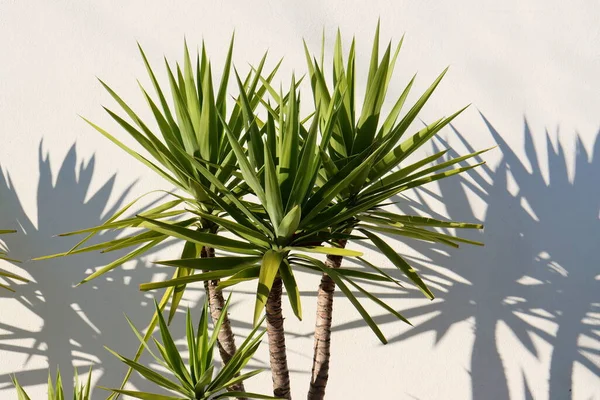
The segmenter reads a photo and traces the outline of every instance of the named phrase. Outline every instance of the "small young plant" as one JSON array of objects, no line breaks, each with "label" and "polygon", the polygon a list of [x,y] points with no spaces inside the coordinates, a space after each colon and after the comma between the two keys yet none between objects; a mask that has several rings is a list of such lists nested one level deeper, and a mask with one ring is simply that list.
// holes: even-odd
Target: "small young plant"
[{"label": "small young plant", "polygon": [[239,347],[228,364],[224,365],[219,372],[215,374],[214,355],[214,350],[219,330],[221,326],[229,304],[228,299],[222,311],[221,317],[214,324],[212,335],[209,331],[209,314],[206,301],[203,307],[197,329],[194,330],[190,310],[187,311],[186,330],[188,361],[185,362],[171,335],[170,331],[157,303],[156,307],[159,329],[162,343],[153,338],[158,354],[150,349],[141,333],[128,321],[137,337],[157,363],[177,379],[175,380],[164,376],[163,372],[158,372],[137,362],[106,348],[129,367],[140,374],[144,378],[165,390],[176,393],[180,397],[171,397],[153,393],[119,389],[106,389],[117,393],[140,399],[166,399],[197,400],[222,399],[238,397],[260,399],[276,399],[272,397],[255,393],[228,391],[231,387],[261,372],[261,369],[245,373],[241,372],[254,355],[260,345],[265,331],[258,333],[258,326],[252,330],[248,337]]},{"label": "small young plant", "polygon": [[[91,367],[85,385],[80,382],[77,370],[75,370],[75,384],[73,396],[73,400],[91,400]],[[48,376],[48,400],[65,400],[63,385],[60,371],[57,371],[55,383],[53,384],[50,372]],[[31,400],[31,399],[19,383],[16,378],[13,378],[13,383],[17,392],[17,400]]]}]

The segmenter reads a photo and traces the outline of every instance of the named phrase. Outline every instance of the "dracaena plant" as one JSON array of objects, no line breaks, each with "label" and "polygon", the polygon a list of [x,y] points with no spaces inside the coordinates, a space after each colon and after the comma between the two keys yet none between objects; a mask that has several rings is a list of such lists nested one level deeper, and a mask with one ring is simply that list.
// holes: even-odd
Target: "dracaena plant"
[{"label": "dracaena plant", "polygon": [[[73,400],[91,400],[91,367],[90,369],[86,383],[81,383],[76,369],[75,371],[75,384],[73,392]],[[50,372],[48,376],[48,400],[65,400],[62,378],[59,370],[57,372],[55,383],[53,384]],[[19,383],[16,378],[13,378],[13,383],[17,392],[17,400],[31,400],[30,398],[23,388]]]},{"label": "dracaena plant", "polygon": [[[29,280],[17,274],[4,270],[0,269],[0,278],[6,278],[23,282],[29,282]],[[9,258],[6,252],[3,248],[0,248],[0,260],[10,261],[16,263],[20,261]],[[16,230],[0,230],[0,235],[14,233],[16,233]],[[2,288],[14,292],[12,288],[6,284],[0,283],[0,288]]]},{"label": "dracaena plant", "polygon": [[215,321],[212,334],[209,329],[209,313],[206,301],[203,306],[198,324],[195,330],[189,308],[186,319],[187,362],[181,354],[170,332],[159,305],[155,302],[161,342],[153,338],[157,351],[152,351],[143,336],[128,319],[129,324],[141,343],[148,351],[159,366],[168,371],[171,376],[166,376],[163,372],[149,367],[109,349],[116,357],[143,377],[161,389],[174,393],[177,397],[154,393],[120,389],[107,389],[117,393],[140,399],[160,399],[201,400],[233,398],[238,396],[246,398],[263,399],[276,399],[273,397],[254,393],[227,391],[241,382],[258,374],[262,370],[256,370],[242,374],[242,371],[250,361],[260,345],[264,332],[258,332],[259,326],[252,330],[246,339],[239,347],[228,363],[217,372],[214,362],[214,349],[218,339],[218,333],[227,312],[229,300],[223,306],[221,317]]},{"label": "dracaena plant", "polygon": [[[318,125],[321,109],[316,110],[308,129],[301,124],[299,99],[293,78],[287,99],[270,89],[271,96],[279,108],[273,108],[264,100],[267,116],[263,123],[255,114],[246,123],[247,146],[243,146],[239,139],[227,130],[228,139],[235,153],[241,174],[259,203],[255,204],[242,202],[223,184],[216,185],[216,190],[233,201],[223,207],[230,218],[210,216],[214,221],[238,238],[229,240],[229,247],[221,249],[234,254],[209,260],[195,258],[164,261],[159,263],[180,268],[185,267],[209,271],[193,275],[140,285],[143,291],[180,285],[210,279],[223,279],[219,286],[225,287],[252,280],[257,280],[254,319],[255,325],[265,309],[274,392],[277,397],[291,398],[281,305],[282,291],[284,285],[292,310],[298,318],[302,318],[300,295],[294,273],[297,268],[313,271],[332,273],[330,268],[306,253],[358,256],[362,253],[326,244],[350,238],[349,234],[313,228],[317,225],[329,226],[334,220],[330,209],[336,205],[332,201],[357,176],[364,171],[365,163],[341,171],[331,177],[328,183],[319,188],[315,186],[321,163],[319,156]],[[395,282],[391,277],[341,268],[335,277],[340,279],[340,286],[358,310],[370,323],[375,325],[362,305],[341,279],[345,279],[377,304],[395,313],[391,308],[370,294],[355,282],[355,278],[389,282]],[[159,221],[148,221],[152,230],[190,241],[200,241],[195,231],[184,227],[174,227]],[[253,94],[240,88],[242,103]],[[211,181],[218,182],[208,170],[202,170]],[[331,105],[324,113],[333,113],[337,107]]]},{"label": "dracaena plant", "polygon": [[[225,108],[231,49],[216,99],[213,93],[210,65],[203,49],[197,60],[195,73],[186,47],[184,66],[173,72],[167,63],[174,108],[172,112],[144,55],[145,62],[159,99],[160,109],[144,91],[162,137],[157,136],[113,90],[104,85],[134,124],[106,110],[145,150],[154,161],[129,148],[100,127],[92,124],[98,131],[184,192],[131,218],[120,218],[132,204],[119,211],[101,226],[70,233],[89,234],[65,255],[94,250],[109,251],[140,246],[125,256],[91,274],[85,281],[92,279],[145,252],[171,237],[186,242],[180,258],[159,263],[177,268],[171,280],[142,284],[141,290],[167,289],[158,307],[159,311],[171,300],[171,319],[187,284],[205,281],[213,320],[224,318],[219,330],[233,344],[233,334],[226,332],[227,318],[220,311],[224,302],[221,289],[255,279],[257,283],[253,323],[257,325],[265,308],[274,392],[276,396],[291,399],[281,304],[284,285],[293,312],[302,319],[300,296],[294,273],[298,268],[323,273],[318,316],[331,319],[331,295],[336,284],[384,344],[386,339],[350,287],[405,322],[399,313],[359,285],[358,281],[372,281],[401,285],[398,281],[373,264],[361,259],[371,272],[341,267],[341,257],[362,255],[345,247],[348,240],[370,240],[431,299],[432,293],[411,266],[377,235],[381,232],[456,246],[465,240],[425,228],[441,226],[476,228],[480,226],[396,214],[382,208],[390,197],[407,190],[476,167],[446,169],[475,155],[471,155],[426,167],[444,155],[438,154],[393,170],[461,112],[439,120],[406,139],[402,138],[440,81],[443,73],[399,122],[398,119],[412,83],[412,79],[386,118],[380,120],[380,113],[399,47],[392,57],[389,46],[380,62],[376,38],[363,108],[357,119],[355,109],[354,44],[345,63],[339,37],[334,56],[333,90],[329,90],[322,63],[308,59],[316,111],[304,120],[300,116],[300,98],[294,78],[286,95],[270,87],[274,72],[261,78],[264,61],[243,80],[235,73],[239,93],[230,114]],[[315,357],[310,397],[323,398],[330,350],[327,345],[315,349],[324,357]],[[111,242],[83,247],[88,238],[105,230],[135,228],[142,230]],[[157,310],[133,362],[137,362],[145,343],[162,317]],[[317,324],[317,343],[329,340],[330,326]],[[306,253],[327,254],[325,263]],[[226,253],[215,256],[215,249]]]},{"label": "dracaena plant", "polygon": [[[63,234],[62,236],[86,234],[84,238],[67,252],[39,258],[62,256],[100,250],[104,252],[135,248],[127,254],[90,274],[81,283],[90,281],[151,250],[167,239],[174,236],[149,229],[147,219],[163,221],[172,228],[185,228],[194,230],[196,240],[186,240],[181,258],[212,258],[215,247],[229,250],[230,239],[215,236],[219,228],[214,219],[225,209],[232,206],[232,198],[223,195],[215,188],[224,185],[236,201],[248,189],[236,168],[236,158],[225,132],[243,142],[246,138],[242,136],[244,124],[260,101],[266,90],[262,82],[271,82],[278,68],[278,63],[266,77],[261,76],[266,59],[266,54],[255,69],[242,79],[235,73],[240,86],[252,94],[242,105],[238,98],[229,110],[227,104],[228,88],[232,67],[233,37],[222,69],[220,85],[213,84],[212,68],[203,44],[193,63],[186,43],[182,68],[178,63],[174,67],[165,60],[169,89],[162,88],[141,46],[139,49],[156,96],[152,97],[140,83],[141,91],[154,118],[152,122],[144,122],[132,108],[111,88],[101,81],[104,87],[116,102],[123,115],[104,107],[108,114],[143,150],[139,151],[124,144],[118,137],[90,121],[85,120],[105,137],[177,188],[179,192],[166,194],[153,207],[127,219],[122,216],[140,200],[135,200],[113,215],[102,225]],[[229,320],[226,315],[219,331],[218,347],[223,361],[227,363],[236,350]],[[212,317],[219,320],[224,302],[217,280],[211,279],[205,285]],[[159,303],[161,310],[170,302],[169,324],[174,316],[185,289],[183,284],[167,289]],[[118,239],[91,245],[85,244],[94,236],[107,230],[129,230]],[[173,278],[182,278],[194,272],[193,268],[181,267],[174,272]],[[146,340],[158,323],[158,315],[154,314],[147,331]],[[139,358],[144,348],[140,346],[134,359]],[[241,382],[234,389],[244,391]],[[122,385],[129,379],[130,368]],[[129,233],[131,228],[135,228],[134,234]],[[171,97],[171,106],[166,97]]]},{"label": "dracaena plant", "polygon": [[[411,281],[431,300],[435,296],[408,262],[380,237],[381,233],[400,238],[409,238],[458,247],[459,243],[482,244],[429,229],[438,227],[482,229],[482,225],[478,224],[439,220],[415,215],[405,215],[382,208],[390,198],[407,190],[464,172],[481,164],[458,168],[459,163],[479,155],[488,149],[434,164],[443,157],[447,150],[407,163],[408,157],[425,144],[464,110],[439,119],[410,135],[406,135],[411,125],[446,73],[445,69],[400,119],[400,115],[415,78],[410,80],[386,116],[381,113],[402,41],[397,44],[393,53],[391,41],[380,59],[379,55],[379,23],[373,43],[364,99],[361,109],[356,107],[355,44],[353,40],[345,61],[339,30],[335,43],[332,66],[333,74],[333,90],[329,89],[324,73],[323,48],[320,64],[304,45],[316,108],[328,108],[338,94],[342,96],[341,105],[334,114],[320,114],[319,122],[323,138],[320,154],[323,166],[316,184],[322,187],[329,185],[330,179],[341,171],[363,168],[346,187],[338,193],[330,210],[333,217],[317,225],[315,229],[329,228],[333,232],[351,233],[357,231],[373,244]],[[324,399],[329,367],[333,296],[342,261],[340,255],[328,255],[325,264],[334,270],[322,276],[317,297],[317,314],[313,363],[308,399]],[[385,343],[385,339],[377,327],[367,320],[381,341]],[[344,247],[347,240],[340,240],[337,245]],[[376,267],[365,260],[361,260],[372,269]],[[382,270],[376,268],[376,273],[385,275]]]}]

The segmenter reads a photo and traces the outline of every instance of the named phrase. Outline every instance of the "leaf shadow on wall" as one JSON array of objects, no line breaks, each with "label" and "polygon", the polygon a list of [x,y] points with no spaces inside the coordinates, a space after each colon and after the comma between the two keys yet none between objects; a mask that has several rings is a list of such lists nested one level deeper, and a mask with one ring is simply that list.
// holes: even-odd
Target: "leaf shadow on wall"
[{"label": "leaf shadow on wall", "polygon": [[[128,356],[132,356],[139,343],[122,314],[127,314],[140,330],[145,327],[153,312],[153,295],[138,292],[138,284],[152,280],[157,268],[140,259],[81,286],[73,287],[94,268],[105,265],[126,253],[116,252],[105,254],[96,252],[18,264],[33,277],[31,283],[14,286],[16,293],[2,292],[4,303],[21,309],[22,321],[9,321],[0,314],[0,351],[5,359],[11,351],[27,355],[25,363],[13,366],[13,371],[0,377],[0,391],[12,390],[11,377],[13,373],[23,386],[47,383],[48,368],[55,374],[57,366],[61,371],[67,392],[71,392],[71,374],[74,366],[79,366],[79,373],[85,373],[91,364],[99,385],[112,387],[119,385],[127,367],[102,346],[106,345]],[[90,193],[90,185],[94,171],[94,157],[86,162],[79,160],[74,144],[65,157],[55,180],[50,165],[49,157],[39,145],[39,179],[37,191],[37,221],[30,219],[23,207],[9,175],[4,170],[0,175],[0,226],[16,227],[19,232],[4,239],[12,257],[26,261],[34,257],[64,252],[83,237],[52,237],[56,234],[99,225],[110,215],[122,207],[125,198],[132,188],[133,183],[110,204],[109,199],[114,196],[114,175],[95,192]],[[42,368],[28,366],[34,357],[44,357],[48,363]],[[109,232],[99,236],[97,241],[114,240],[115,234]],[[130,381],[139,388],[146,386],[135,373]],[[184,331],[175,323],[174,337],[182,337]],[[42,327],[24,328],[33,324]]]},{"label": "leaf shadow on wall", "polygon": [[[502,160],[494,170],[486,165],[471,171],[468,178],[439,180],[440,195],[425,189],[418,190],[416,201],[402,201],[401,210],[407,214],[426,214],[443,219],[426,207],[425,194],[446,204],[448,216],[452,221],[477,221],[466,194],[470,192],[486,203],[484,218],[485,232],[463,231],[458,232],[462,237],[485,242],[485,247],[462,246],[459,250],[434,247],[427,243],[411,240],[406,242],[421,255],[411,258],[412,264],[420,270],[436,295],[436,300],[413,308],[399,310],[407,319],[429,315],[427,320],[390,339],[390,343],[402,341],[425,333],[435,333],[436,343],[440,342],[454,325],[468,320],[473,322],[474,340],[471,356],[470,369],[473,399],[495,398],[511,399],[506,371],[519,363],[521,350],[500,348],[497,338],[500,329],[508,329],[530,355],[539,358],[539,339],[552,347],[549,370],[545,372],[549,383],[548,398],[552,400],[572,398],[574,366],[578,364],[600,378],[599,352],[600,342],[600,267],[597,252],[600,229],[599,213],[600,207],[600,131],[596,136],[592,155],[587,153],[580,138],[576,136],[575,178],[569,179],[563,145],[559,139],[556,149],[546,132],[549,182],[545,181],[541,173],[542,169],[528,124],[524,123],[525,152],[529,169],[482,114],[483,119],[502,152]],[[540,373],[519,365],[524,399],[546,398],[545,394],[533,393],[528,375]],[[408,290],[398,295],[404,299],[423,299],[418,291]],[[336,326],[335,330],[349,329],[365,323],[359,320]],[[398,323],[395,318],[386,315],[375,318],[378,324]],[[474,151],[460,133],[453,131],[470,151]],[[445,141],[437,140],[443,149],[449,147]]]}]

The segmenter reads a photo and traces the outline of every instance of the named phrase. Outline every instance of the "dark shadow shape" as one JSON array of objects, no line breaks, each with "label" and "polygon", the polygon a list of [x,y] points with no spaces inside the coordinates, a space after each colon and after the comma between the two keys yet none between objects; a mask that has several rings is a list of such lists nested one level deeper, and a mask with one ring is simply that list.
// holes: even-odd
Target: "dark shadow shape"
[{"label": "dark shadow shape", "polygon": [[[16,294],[0,293],[24,308],[24,317],[31,321],[39,318],[41,327],[29,330],[17,327],[20,323],[0,318],[0,328],[5,332],[0,335],[0,353],[14,352],[27,354],[25,365],[14,365],[10,375],[15,374],[23,386],[47,383],[48,367],[54,372],[56,367],[60,367],[67,392],[72,391],[72,383],[69,377],[75,365],[88,365],[78,369],[82,374],[93,364],[95,378],[99,378],[98,384],[111,387],[119,385],[127,367],[102,346],[106,345],[128,356],[132,356],[139,343],[122,314],[127,314],[140,330],[145,327],[153,312],[152,295],[138,292],[138,284],[151,281],[158,269],[141,259],[128,264],[126,269],[120,267],[97,279],[78,287],[73,287],[94,268],[105,265],[126,253],[122,252],[107,253],[91,252],[79,255],[19,264],[32,278],[32,283],[15,286]],[[5,238],[6,243],[15,259],[27,260],[38,256],[65,252],[83,237],[52,237],[56,234],[98,225],[120,208],[133,185],[129,186],[115,201],[109,203],[115,183],[114,175],[94,193],[90,193],[90,185],[94,171],[94,157],[86,162],[79,160],[73,144],[54,178],[48,156],[39,144],[39,180],[37,190],[37,220],[32,220],[25,211],[8,173],[4,170],[0,175],[0,226],[17,226],[20,232]],[[47,368],[28,369],[27,364],[33,355],[47,358]],[[0,376],[1,388],[12,390],[11,375]],[[94,242],[114,239],[116,234],[109,232],[98,237]],[[131,382],[137,387],[143,387],[142,381],[135,373]],[[179,329],[176,322],[174,337],[183,337],[184,329]],[[97,388],[95,396],[101,396],[101,390]]]},{"label": "dark shadow shape", "polygon": [[[11,297],[30,313],[27,317],[41,319],[40,331],[19,328],[14,322],[0,318],[0,329],[7,332],[0,334],[0,354],[11,351],[28,355],[24,365],[15,365],[10,374],[0,375],[0,393],[12,389],[11,377],[14,373],[23,387],[47,383],[48,368],[54,372],[57,366],[62,372],[66,392],[73,390],[69,377],[74,365],[79,365],[80,375],[93,365],[95,378],[100,378],[96,386],[119,387],[127,367],[105,349],[104,345],[128,357],[133,357],[139,343],[122,314],[127,315],[140,330],[145,328],[154,310],[153,299],[162,296],[162,291],[139,292],[138,284],[152,281],[154,274],[160,272],[170,275],[174,270],[170,267],[159,267],[145,261],[149,254],[127,265],[126,269],[119,267],[107,274],[81,286],[75,287],[92,269],[105,265],[123,255],[127,251],[117,251],[107,254],[93,252],[41,261],[32,261],[17,265],[31,275],[33,281],[27,285],[15,285],[16,294],[0,293],[3,297]],[[37,195],[38,217],[34,222],[26,213],[8,173],[4,170],[0,175],[0,226],[19,227],[19,233],[6,238],[5,242],[15,258],[26,260],[39,256],[65,252],[84,237],[52,237],[56,234],[99,225],[125,204],[124,200],[133,186],[129,186],[111,205],[106,206],[113,192],[115,178],[114,174],[96,193],[89,193],[95,162],[93,157],[86,163],[79,161],[74,144],[65,158],[55,179],[50,167],[49,156],[44,154],[40,142],[39,153],[39,178]],[[166,394],[134,373],[129,381],[138,389]],[[185,338],[184,318],[175,319],[170,329],[175,339]],[[33,355],[47,358],[48,367],[29,370],[27,364]],[[239,330],[251,331],[252,324],[232,319],[238,341],[246,338]],[[269,369],[268,360],[255,359],[248,365],[249,369]],[[116,239],[115,232],[101,234],[88,244]],[[147,366],[155,360],[146,354],[142,358],[142,363]],[[204,291],[200,285],[187,287],[187,292]],[[100,389],[95,389],[94,397],[104,395]],[[182,357],[187,360],[187,352],[182,352]],[[201,309],[193,309],[192,313],[199,313]]]},{"label": "dark shadow shape", "polygon": [[[588,155],[577,135],[574,179],[570,180],[567,174],[567,163],[561,142],[554,148],[547,133],[549,183],[544,180],[530,130],[526,120],[524,126],[525,150],[530,168],[525,165],[486,119],[482,116],[504,157],[494,170],[486,166],[470,171],[469,176],[439,181],[440,196],[424,188],[417,191],[417,201],[403,201],[401,208],[404,213],[428,214],[441,219],[426,207],[425,194],[444,201],[449,219],[469,222],[477,220],[466,194],[473,194],[486,203],[487,207],[483,220],[485,232],[457,232],[466,238],[485,242],[485,247],[480,248],[463,245],[459,251],[409,239],[408,244],[423,256],[410,260],[424,275],[436,294],[436,300],[421,306],[399,311],[408,318],[431,314],[428,320],[390,339],[390,343],[433,331],[438,343],[454,324],[470,319],[474,322],[474,340],[470,365],[473,399],[510,399],[505,367],[496,342],[498,326],[503,323],[532,355],[538,356],[533,337],[541,338],[553,347],[549,376],[549,400],[571,399],[573,367],[578,363],[600,377],[600,367],[590,358],[599,355],[597,347],[584,345],[580,340],[584,337],[597,343],[600,339],[598,314],[600,307],[600,265],[597,250],[600,227],[599,215],[600,205],[600,134],[596,134],[593,155]],[[542,394],[533,393],[522,370],[524,398],[536,398]],[[374,318],[378,324],[398,323],[393,316],[384,315]],[[361,319],[335,327],[341,330],[365,325]],[[399,294],[400,298],[423,299],[417,290]],[[538,321],[554,324],[556,332],[540,327]],[[470,151],[474,151],[459,132],[453,131]],[[440,139],[441,148],[449,145]]]}]

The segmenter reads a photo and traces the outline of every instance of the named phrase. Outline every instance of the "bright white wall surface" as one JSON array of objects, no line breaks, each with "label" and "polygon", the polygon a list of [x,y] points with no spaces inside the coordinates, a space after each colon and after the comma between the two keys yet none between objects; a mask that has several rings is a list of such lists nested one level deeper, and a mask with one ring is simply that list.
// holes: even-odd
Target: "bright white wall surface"
[{"label": "bright white wall surface", "polygon": [[[410,287],[401,292],[371,288],[415,323],[412,329],[370,307],[391,343],[382,346],[347,300],[336,297],[331,372],[327,398],[338,399],[600,399],[600,259],[596,253],[600,236],[600,145],[598,139],[600,100],[600,6],[594,1],[360,1],[95,1],[44,1],[0,0],[0,163],[4,177],[0,183],[1,227],[18,227],[19,233],[5,239],[13,257],[24,259],[67,250],[76,240],[53,237],[57,233],[99,224],[113,208],[152,189],[171,187],[85,125],[78,113],[118,132],[99,105],[114,105],[95,79],[100,76],[138,109],[145,110],[135,79],[149,85],[136,45],[138,40],[158,69],[165,54],[170,60],[180,58],[184,35],[193,47],[204,39],[218,71],[232,30],[236,29],[236,62],[242,72],[268,48],[272,63],[286,56],[280,76],[285,82],[293,69],[299,75],[305,72],[302,37],[316,52],[324,26],[329,49],[338,26],[347,39],[356,34],[359,70],[366,73],[371,37],[380,15],[383,39],[406,37],[389,97],[397,96],[413,73],[419,72],[412,101],[447,64],[451,70],[421,116],[427,122],[469,103],[474,104],[440,135],[458,153],[479,149],[499,143],[499,148],[485,155],[488,164],[464,178],[456,178],[409,195],[400,205],[408,212],[419,202],[418,212],[486,223],[485,233],[468,232],[467,237],[487,242],[485,247],[440,248],[413,242],[392,244],[410,256],[439,296],[429,303]],[[124,369],[102,346],[132,354],[137,344],[121,313],[126,312],[140,328],[151,317],[151,298],[137,291],[138,284],[167,275],[151,261],[177,256],[177,246],[167,247],[87,285],[72,287],[90,270],[114,258],[94,255],[20,264],[35,282],[19,287],[16,295],[0,292],[0,399],[16,398],[9,379],[14,373],[31,391],[33,399],[44,399],[47,368],[59,365],[66,376],[74,365],[94,365],[94,379],[103,386],[118,386]],[[300,280],[306,319],[299,323],[286,308],[293,398],[305,398],[309,380],[317,276],[307,275]],[[235,295],[231,313],[238,335],[247,334],[252,286]],[[253,390],[267,392],[271,385],[268,371],[246,385]],[[381,255],[367,248],[367,257],[392,271]],[[268,358],[265,344],[254,365],[267,366]],[[198,287],[186,299],[190,306],[202,298]],[[140,377],[131,382],[143,388]],[[97,388],[94,399],[105,395]]]}]

